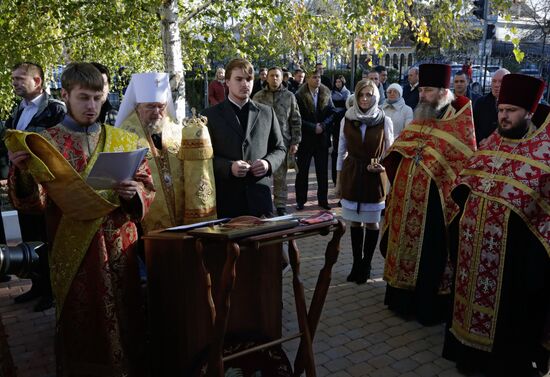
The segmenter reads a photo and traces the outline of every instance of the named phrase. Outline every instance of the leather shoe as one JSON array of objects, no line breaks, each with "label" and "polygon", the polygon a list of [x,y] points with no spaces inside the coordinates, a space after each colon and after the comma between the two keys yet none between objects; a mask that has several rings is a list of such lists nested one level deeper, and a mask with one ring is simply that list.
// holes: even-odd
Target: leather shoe
[{"label": "leather shoe", "polygon": [[296,208],[298,211],[303,210],[304,208],[304,204],[300,203],[297,203]]},{"label": "leather shoe", "polygon": [[277,208],[276,211],[278,216],[284,216],[288,214],[285,208]]},{"label": "leather shoe", "polygon": [[3,283],[11,281],[11,275],[0,275],[0,283]]},{"label": "leather shoe", "polygon": [[28,302],[32,300],[41,296],[39,289],[38,289],[33,286],[30,290],[14,298],[14,301],[16,304]]},{"label": "leather shoe", "polygon": [[319,207],[320,207],[326,210],[330,210],[331,208],[329,204],[327,203],[319,203]]},{"label": "leather shoe", "polygon": [[39,312],[44,311],[54,306],[54,301],[52,297],[50,296],[42,296],[35,306],[34,305],[34,310],[35,312]]}]

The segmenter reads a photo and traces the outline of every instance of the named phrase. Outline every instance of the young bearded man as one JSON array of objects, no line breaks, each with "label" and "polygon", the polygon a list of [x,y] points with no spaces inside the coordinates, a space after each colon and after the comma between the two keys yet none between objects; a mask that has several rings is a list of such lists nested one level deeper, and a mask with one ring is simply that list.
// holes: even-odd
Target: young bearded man
[{"label": "young bearded man", "polygon": [[550,175],[550,131],[547,118],[537,129],[531,120],[544,90],[544,82],[533,77],[519,74],[508,74],[503,77],[498,97],[498,129],[479,145],[479,149],[467,163],[457,179],[457,186],[451,194],[462,210],[450,227],[452,259],[455,270],[455,278],[452,314],[445,340],[443,356],[456,362],[458,370],[468,375],[480,370],[485,376],[538,376],[547,374],[550,351],[550,229],[549,189]]},{"label": "young bearded man", "polygon": [[59,125],[50,128],[38,135],[14,131],[7,133],[6,140],[12,165],[9,180],[10,197],[17,208],[45,208],[49,233],[52,244],[50,263],[52,286],[56,303],[56,340],[57,376],[110,376],[117,375],[140,376],[144,374],[144,325],[137,261],[134,251],[138,236],[135,223],[145,215],[154,197],[152,180],[147,162],[142,161],[133,179],[120,182],[111,189],[96,191],[84,182],[100,152],[130,151],[136,149],[137,137],[123,130],[101,125],[97,121],[104,99],[102,75],[93,65],[86,63],[74,63],[67,66],[62,75],[62,96],[69,111]]}]

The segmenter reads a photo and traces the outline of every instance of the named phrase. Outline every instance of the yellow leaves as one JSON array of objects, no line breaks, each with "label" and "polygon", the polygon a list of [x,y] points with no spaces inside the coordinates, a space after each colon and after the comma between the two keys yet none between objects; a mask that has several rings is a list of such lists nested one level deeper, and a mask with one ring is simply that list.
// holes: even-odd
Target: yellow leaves
[{"label": "yellow leaves", "polygon": [[521,63],[523,60],[525,56],[525,53],[518,48],[520,47],[515,47],[513,50],[514,56],[517,62]]}]

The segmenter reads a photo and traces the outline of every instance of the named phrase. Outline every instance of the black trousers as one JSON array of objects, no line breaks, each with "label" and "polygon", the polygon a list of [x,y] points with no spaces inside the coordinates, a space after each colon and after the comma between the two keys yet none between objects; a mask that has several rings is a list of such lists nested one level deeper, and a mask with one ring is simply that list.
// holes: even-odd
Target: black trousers
[{"label": "black trousers", "polygon": [[309,168],[312,158],[314,159],[316,176],[318,188],[317,191],[318,204],[324,204],[328,203],[328,146],[317,146],[313,149],[307,148],[299,148],[297,152],[297,160],[298,172],[296,176],[295,188],[296,194],[296,200],[298,204],[303,204],[307,201]]},{"label": "black trousers", "polygon": [[[26,214],[19,211],[19,220],[22,236],[24,242],[37,241],[41,241],[48,244],[46,221],[44,214]],[[49,247],[45,247],[39,254],[39,263],[36,269],[34,278],[32,276],[32,287],[35,289],[39,289],[43,296],[52,297],[52,291],[48,255]]]}]

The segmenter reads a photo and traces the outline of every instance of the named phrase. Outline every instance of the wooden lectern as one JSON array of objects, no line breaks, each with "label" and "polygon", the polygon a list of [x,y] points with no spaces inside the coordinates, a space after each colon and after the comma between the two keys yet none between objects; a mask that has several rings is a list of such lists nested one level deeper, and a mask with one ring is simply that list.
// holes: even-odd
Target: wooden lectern
[{"label": "wooden lectern", "polygon": [[[148,303],[150,340],[149,354],[157,376],[190,376],[207,360],[206,376],[224,376],[224,360],[232,359],[266,347],[271,347],[295,338],[301,337],[299,350],[294,363],[294,375],[299,375],[305,370],[307,376],[315,376],[312,342],[330,283],[332,267],[337,260],[340,239],[346,230],[341,220],[335,220],[234,239],[194,237],[186,233],[158,232],[144,237],[146,260],[148,275]],[[296,243],[296,239],[333,233],[325,253],[325,263],[320,272],[309,310],[306,306],[303,286],[300,277],[300,255]],[[282,296],[281,251],[283,242],[289,242],[289,254],[293,275],[293,287],[300,333],[281,339],[282,315]],[[224,341],[231,335],[249,336],[262,341],[263,345],[224,357],[223,352]]]}]

